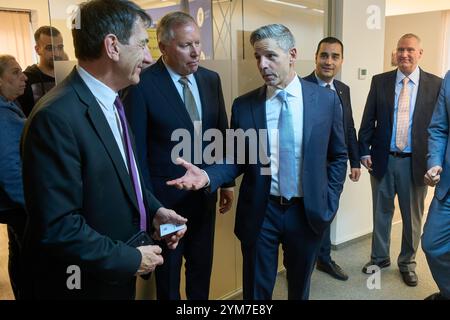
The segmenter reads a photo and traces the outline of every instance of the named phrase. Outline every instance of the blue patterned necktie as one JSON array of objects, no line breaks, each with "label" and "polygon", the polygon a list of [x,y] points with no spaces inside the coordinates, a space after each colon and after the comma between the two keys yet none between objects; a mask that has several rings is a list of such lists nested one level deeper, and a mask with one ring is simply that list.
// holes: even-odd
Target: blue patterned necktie
[{"label": "blue patterned necktie", "polygon": [[278,95],[282,103],[282,107],[280,112],[278,124],[279,136],[279,187],[280,195],[289,200],[295,195],[296,187],[295,167],[296,163],[295,158],[295,146],[293,122],[292,112],[290,110],[286,91],[282,90]]}]

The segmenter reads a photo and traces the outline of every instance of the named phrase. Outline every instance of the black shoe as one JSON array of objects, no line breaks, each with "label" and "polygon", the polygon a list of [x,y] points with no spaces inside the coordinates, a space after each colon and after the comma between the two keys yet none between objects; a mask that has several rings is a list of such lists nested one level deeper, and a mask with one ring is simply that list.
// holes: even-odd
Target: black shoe
[{"label": "black shoe", "polygon": [[439,292],[435,293],[425,298],[424,300],[449,300],[449,298],[445,297]]},{"label": "black shoe", "polygon": [[401,273],[403,280],[407,285],[412,287],[417,286],[418,280],[418,278],[415,272],[416,271],[410,271],[402,272],[401,270],[400,274]]},{"label": "black shoe", "polygon": [[325,263],[318,260],[316,266],[317,269],[326,273],[339,280],[345,281],[348,279],[348,275],[342,270],[342,268],[333,261],[329,262],[330,263]]},{"label": "black shoe", "polygon": [[389,267],[391,263],[390,260],[391,259],[387,259],[376,263],[373,261],[372,260],[365,264],[362,270],[363,273],[367,274],[371,274],[375,272],[375,269],[374,271],[372,267],[370,272],[369,269],[369,267],[376,266],[381,269],[384,268]]}]

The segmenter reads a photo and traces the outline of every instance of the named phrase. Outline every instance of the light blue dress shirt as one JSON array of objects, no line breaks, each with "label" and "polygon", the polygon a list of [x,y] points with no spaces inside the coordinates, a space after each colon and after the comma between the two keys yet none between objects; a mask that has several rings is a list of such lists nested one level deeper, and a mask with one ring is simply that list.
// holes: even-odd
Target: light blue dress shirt
[{"label": "light blue dress shirt", "polygon": [[[295,197],[303,197],[303,192],[301,182],[302,151],[303,137],[303,99],[301,83],[297,75],[285,89],[289,105],[292,111],[294,130],[294,138],[295,144],[294,146],[296,163],[295,174],[297,189],[294,194]],[[269,140],[272,178],[270,194],[280,196],[278,168],[279,163],[278,142],[278,120],[282,106],[282,102],[277,96],[280,90],[268,85],[266,95],[266,115]]]},{"label": "light blue dress shirt", "polygon": [[[402,152],[407,153],[412,153],[411,138],[411,133],[413,117],[418,90],[420,77],[420,70],[418,66],[414,72],[410,74],[408,78],[410,79],[409,84],[408,82],[410,97],[410,112],[409,119],[408,138],[408,142],[405,148]],[[401,152],[396,146],[396,132],[397,124],[398,102],[401,90],[403,86],[402,80],[406,77],[400,70],[397,70],[396,82],[395,89],[395,102],[394,109],[393,128],[391,142],[390,147],[390,151]]]}]

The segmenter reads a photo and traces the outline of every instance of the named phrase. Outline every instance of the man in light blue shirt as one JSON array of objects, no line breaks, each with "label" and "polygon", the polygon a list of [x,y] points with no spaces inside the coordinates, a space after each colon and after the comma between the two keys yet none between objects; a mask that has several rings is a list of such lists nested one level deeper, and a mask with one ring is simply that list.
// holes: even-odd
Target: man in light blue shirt
[{"label": "man in light blue shirt", "polygon": [[420,69],[418,64],[423,52],[420,38],[413,34],[406,34],[399,39],[397,46],[397,55],[398,69],[378,75],[373,77],[370,91],[367,100],[359,133],[359,139],[361,162],[368,170],[371,175],[373,206],[373,226],[371,259],[363,268],[362,272],[370,274],[378,268],[388,267],[391,263],[389,254],[391,225],[394,211],[394,197],[398,196],[403,225],[402,245],[398,260],[398,265],[403,281],[409,286],[416,286],[418,281],[415,271],[416,266],[415,257],[420,240],[422,215],[427,188],[424,183],[423,176],[426,171],[427,131],[439,91],[441,79]]}]

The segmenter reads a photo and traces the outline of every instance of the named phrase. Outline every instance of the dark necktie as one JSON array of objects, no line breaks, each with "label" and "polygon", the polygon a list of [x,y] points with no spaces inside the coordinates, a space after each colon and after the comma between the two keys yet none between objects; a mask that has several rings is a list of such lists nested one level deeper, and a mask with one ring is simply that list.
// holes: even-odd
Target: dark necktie
[{"label": "dark necktie", "polygon": [[329,89],[331,89],[331,88],[330,84],[326,84],[326,86],[325,87]]},{"label": "dark necktie", "polygon": [[190,91],[189,84],[189,80],[185,77],[181,77],[178,81],[182,84],[183,88],[183,96],[185,105],[190,117],[192,121],[193,122],[200,121],[200,118],[195,100],[191,90]]},{"label": "dark necktie", "polygon": [[139,187],[138,177],[138,173],[135,160],[130,137],[126,118],[123,105],[118,95],[114,103],[118,111],[120,121],[125,142],[125,151],[128,164],[129,173],[131,178],[136,196],[139,209],[140,217],[140,229],[144,231],[147,229],[147,219],[146,212],[142,196],[142,191]]}]

